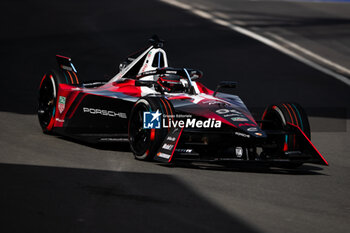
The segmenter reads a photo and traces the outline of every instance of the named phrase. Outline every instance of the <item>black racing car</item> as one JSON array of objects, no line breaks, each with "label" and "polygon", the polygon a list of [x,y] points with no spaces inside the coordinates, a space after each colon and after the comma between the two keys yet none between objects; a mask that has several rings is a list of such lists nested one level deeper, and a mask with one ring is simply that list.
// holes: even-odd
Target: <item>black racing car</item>
[{"label": "black racing car", "polygon": [[237,83],[230,81],[221,81],[214,92],[199,82],[203,72],[194,69],[169,67],[166,53],[163,49],[163,41],[154,36],[149,47],[128,57],[120,66],[120,72],[111,79],[104,82],[81,82],[70,58],[58,55],[56,56],[59,68],[45,74],[40,84],[39,93],[38,114],[40,125],[45,133],[53,133],[92,142],[128,142],[137,160],[156,160],[168,163],[177,160],[225,163],[229,161],[263,162],[271,165],[296,167],[304,163],[328,164],[311,142],[308,118],[301,106],[295,103],[285,103],[273,104],[266,108],[261,120],[254,119],[247,108],[238,96],[220,92],[221,88],[234,88]]}]

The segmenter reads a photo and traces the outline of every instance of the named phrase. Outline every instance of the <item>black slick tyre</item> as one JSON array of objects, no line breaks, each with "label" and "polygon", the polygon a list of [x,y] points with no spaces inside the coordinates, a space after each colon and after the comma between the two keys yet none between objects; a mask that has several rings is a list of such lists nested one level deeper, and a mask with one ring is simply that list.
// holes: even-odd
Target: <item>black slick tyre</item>
[{"label": "black slick tyre", "polygon": [[59,84],[72,84],[70,78],[67,78],[63,72],[59,70],[51,70],[44,75],[42,79],[39,87],[38,100],[38,117],[40,125],[44,133],[52,133],[53,127],[55,121],[54,116],[55,116],[57,99],[58,88]]},{"label": "black slick tyre", "polygon": [[[293,103],[278,103],[280,104],[271,105],[266,108],[262,117],[261,130],[279,130],[288,132],[291,124],[300,128],[309,139],[311,138],[310,126],[307,115],[303,108],[299,104]],[[299,146],[296,140],[295,136],[286,134],[286,135],[279,136],[276,138],[277,148],[272,149],[270,148],[265,148],[264,151],[267,154],[283,154],[284,151],[294,150],[298,150]],[[287,168],[295,168],[301,165],[301,163],[293,163],[285,166]]]},{"label": "black slick tyre", "polygon": [[143,97],[137,101],[132,110],[130,116],[129,120],[128,131],[130,147],[136,159],[141,160],[147,160],[149,161],[153,159],[167,134],[169,130],[168,128],[150,129],[145,129],[143,126],[143,118],[144,112],[154,112],[159,111],[161,114],[160,119],[162,123],[163,116],[172,115],[174,114],[174,109],[170,101],[162,97]]}]

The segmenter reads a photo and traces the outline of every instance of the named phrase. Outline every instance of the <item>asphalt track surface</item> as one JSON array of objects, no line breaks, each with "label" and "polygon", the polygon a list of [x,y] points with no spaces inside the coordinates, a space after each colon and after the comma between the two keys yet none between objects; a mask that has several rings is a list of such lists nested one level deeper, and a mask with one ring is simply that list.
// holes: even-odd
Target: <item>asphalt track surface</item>
[{"label": "asphalt track surface", "polygon": [[[52,3],[45,1],[16,2],[3,0],[0,24],[2,29],[0,48],[1,53],[0,150],[0,194],[1,232],[255,232],[348,232],[350,212],[349,149],[349,87],[262,44],[178,9],[156,1],[131,0],[126,2],[106,1],[63,1]],[[130,52],[143,47],[147,38],[156,33],[167,40],[167,48],[170,65],[198,68],[205,72],[203,82],[213,89],[219,80],[237,80],[240,88],[236,91],[249,107],[259,109],[269,104],[291,99],[307,107],[315,125],[320,123],[319,131],[312,134],[312,141],[330,163],[329,167],[306,165],[294,171],[239,165],[224,168],[208,166],[167,166],[156,163],[147,163],[134,160],[127,146],[117,145],[110,147],[87,145],[66,139],[42,134],[35,113],[37,88],[43,73],[56,65],[54,55],[58,53],[72,57],[81,80],[102,79],[112,75],[118,65]],[[335,120],[344,122],[340,131],[321,127]]]},{"label": "asphalt track surface", "polygon": [[[242,26],[246,29],[253,31],[282,45],[287,42],[284,46],[291,50],[295,49],[289,42],[296,44],[303,49],[294,50],[297,54],[321,64],[325,67],[340,73],[350,78],[350,62],[349,58],[350,54],[350,6],[349,1],[336,1],[290,0],[237,0],[235,1],[229,0],[162,0],[166,2],[184,3],[189,5],[196,10],[201,10],[220,19],[237,25]],[[308,56],[309,52],[314,53],[322,58],[315,58],[315,56]],[[337,64],[348,70],[346,71],[338,67]],[[332,65],[328,65],[334,61],[337,65]],[[328,63],[323,60],[326,59]]]}]

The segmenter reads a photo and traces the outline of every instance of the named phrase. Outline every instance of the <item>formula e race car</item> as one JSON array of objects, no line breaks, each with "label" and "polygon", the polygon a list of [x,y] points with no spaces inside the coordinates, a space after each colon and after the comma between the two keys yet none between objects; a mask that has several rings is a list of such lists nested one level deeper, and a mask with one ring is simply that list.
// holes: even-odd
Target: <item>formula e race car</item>
[{"label": "formula e race car", "polygon": [[150,40],[151,45],[145,49],[128,57],[119,67],[120,71],[111,80],[82,83],[79,78],[70,58],[56,55],[59,68],[48,72],[42,78],[39,89],[38,106],[38,116],[41,127],[45,133],[55,134],[90,142],[103,142],[107,143],[128,142],[136,160],[154,160],[169,163],[175,161],[200,161],[222,163],[230,161],[263,162],[273,166],[297,167],[304,163],[312,163],[329,165],[310,141],[310,129],[307,115],[300,105],[293,103],[279,103],[267,107],[260,121],[255,120],[243,102],[238,96],[222,92],[223,88],[234,88],[237,83],[230,81],[220,81],[214,91],[209,89],[199,82],[203,72],[195,69],[169,67],[166,53],[163,49],[163,41],[155,36]]}]

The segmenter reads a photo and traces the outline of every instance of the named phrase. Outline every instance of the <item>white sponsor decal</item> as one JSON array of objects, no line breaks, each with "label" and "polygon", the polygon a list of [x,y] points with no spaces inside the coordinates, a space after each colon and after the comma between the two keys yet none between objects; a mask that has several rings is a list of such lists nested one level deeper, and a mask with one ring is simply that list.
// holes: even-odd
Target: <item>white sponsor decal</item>
[{"label": "white sponsor decal", "polygon": [[[222,115],[224,115],[224,117],[233,116],[238,116],[243,115],[240,112],[234,109],[219,109],[215,111],[217,112],[215,113]],[[230,115],[231,114],[233,115]]]},{"label": "white sponsor decal", "polygon": [[215,111],[217,112],[215,113],[220,114],[226,114],[230,112],[228,109],[219,109]]},{"label": "white sponsor decal", "polygon": [[98,114],[100,115],[114,117],[127,118],[126,113],[122,113],[122,112],[117,113],[113,111],[107,110],[97,109],[84,107],[83,110],[83,112],[86,112],[94,115]]},{"label": "white sponsor decal", "polygon": [[242,147],[237,147],[235,149],[236,155],[239,159],[240,158],[243,156],[243,151]]},{"label": "white sponsor decal", "polygon": [[214,100],[211,100],[207,101],[203,101],[203,104],[213,105],[214,104],[221,104],[224,102]]},{"label": "white sponsor decal", "polygon": [[173,141],[177,140],[176,139],[175,137],[168,136],[166,140]]},{"label": "white sponsor decal", "polygon": [[235,135],[244,137],[249,138],[250,138],[250,135],[238,132],[235,132]]},{"label": "white sponsor decal", "polygon": [[54,119],[58,122],[62,122],[63,124],[64,120],[58,118]]},{"label": "white sponsor decal", "polygon": [[175,149],[176,152],[185,153],[190,153],[194,150],[190,149]]},{"label": "white sponsor decal", "polygon": [[255,127],[250,127],[252,128],[248,128],[247,131],[254,132],[254,131],[258,131],[259,130]]},{"label": "white sponsor decal", "polygon": [[157,155],[157,156],[162,158],[169,159],[171,155],[159,152]]},{"label": "white sponsor decal", "polygon": [[175,145],[167,144],[165,143],[162,147],[162,149],[168,150],[172,150],[172,149],[174,146]]},{"label": "white sponsor decal", "polygon": [[230,119],[233,121],[237,121],[241,122],[248,121],[248,119],[247,118],[239,117],[234,117]]},{"label": "white sponsor decal", "polygon": [[235,117],[240,116],[243,114],[233,113],[229,113],[231,114],[226,114],[222,117],[226,117],[224,118],[229,117]]},{"label": "white sponsor decal", "polygon": [[234,109],[231,109],[224,108],[216,110],[216,113],[222,115],[229,113],[232,113],[241,114],[240,112]]}]

